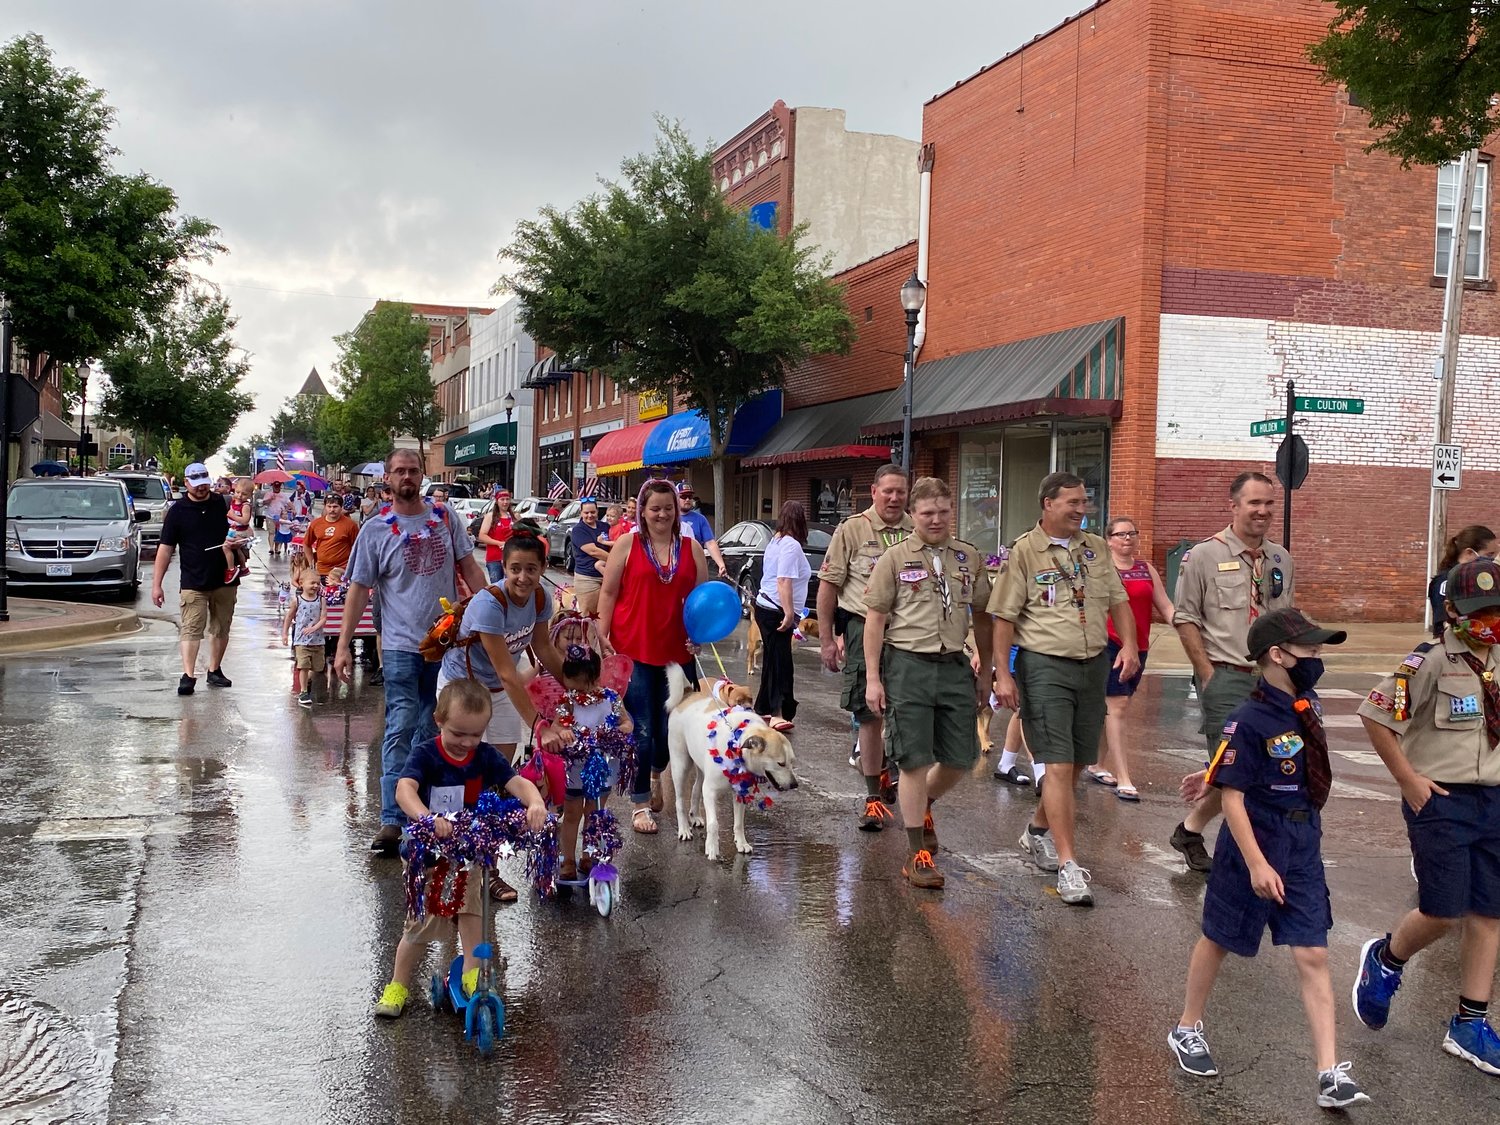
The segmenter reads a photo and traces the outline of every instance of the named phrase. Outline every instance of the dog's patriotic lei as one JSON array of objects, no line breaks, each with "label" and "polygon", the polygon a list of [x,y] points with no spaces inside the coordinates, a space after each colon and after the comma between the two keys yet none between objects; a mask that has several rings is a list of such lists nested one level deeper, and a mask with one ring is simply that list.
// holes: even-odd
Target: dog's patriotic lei
[{"label": "dog's patriotic lei", "polygon": [[[428,517],[424,522],[422,530],[415,532],[406,532],[406,540],[412,541],[426,538],[442,525],[442,521],[446,519],[446,510],[443,505],[427,500],[426,505],[430,509]],[[397,516],[390,504],[380,508],[378,516],[390,529],[392,534],[399,536],[402,534],[397,522]]]},{"label": "dog's patriotic lei", "polygon": [[[771,809],[773,798],[760,792],[760,779],[746,767],[740,747],[745,731],[757,716],[743,709],[726,710],[717,713],[707,724],[709,752],[715,764],[719,766],[735,791],[735,800],[744,804],[756,804],[763,810]],[[728,731],[726,743],[722,753],[717,745],[722,723],[722,730]],[[742,715],[737,722],[731,716]]]},{"label": "dog's patriotic lei", "polygon": [[[493,869],[499,859],[525,853],[527,876],[542,899],[553,893],[559,858],[555,815],[549,814],[545,829],[535,834],[527,827],[525,807],[515,798],[503,798],[491,791],[480,795],[477,807],[447,817],[454,830],[446,840],[436,838],[433,814],[411,822],[408,827],[406,885],[408,915],[420,919],[425,912],[451,917],[462,905],[466,873],[461,869],[468,863]],[[452,869],[457,869],[451,892],[445,900],[442,890]]]}]

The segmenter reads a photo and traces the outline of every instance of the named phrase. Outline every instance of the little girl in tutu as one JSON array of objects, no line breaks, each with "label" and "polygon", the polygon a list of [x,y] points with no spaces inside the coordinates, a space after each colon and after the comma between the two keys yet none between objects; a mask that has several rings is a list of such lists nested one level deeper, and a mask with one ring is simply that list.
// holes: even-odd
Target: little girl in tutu
[{"label": "little girl in tutu", "polygon": [[[621,843],[617,822],[604,803],[610,788],[628,793],[635,761],[633,723],[622,702],[632,669],[632,660],[617,654],[604,659],[596,622],[574,612],[561,613],[551,629],[552,641],[564,655],[562,683],[544,671],[532,680],[527,689],[539,712],[538,729],[548,724],[565,728],[573,737],[559,752],[567,769],[560,843],[560,879],[572,880],[588,874],[598,865],[610,864]],[[582,857],[578,858],[579,823],[584,822]]]}]

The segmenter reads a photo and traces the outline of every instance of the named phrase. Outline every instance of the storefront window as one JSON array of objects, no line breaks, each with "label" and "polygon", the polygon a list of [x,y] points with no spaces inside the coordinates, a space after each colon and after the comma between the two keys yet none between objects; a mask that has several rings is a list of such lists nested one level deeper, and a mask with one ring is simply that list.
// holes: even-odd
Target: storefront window
[{"label": "storefront window", "polygon": [[1066,423],[1028,422],[967,432],[961,444],[957,522],[959,536],[987,553],[1009,544],[1032,527],[1039,517],[1038,488],[1043,478],[1054,469],[1072,472],[1083,479],[1089,501],[1085,529],[1097,532],[1107,506],[1109,428],[1106,422]]}]

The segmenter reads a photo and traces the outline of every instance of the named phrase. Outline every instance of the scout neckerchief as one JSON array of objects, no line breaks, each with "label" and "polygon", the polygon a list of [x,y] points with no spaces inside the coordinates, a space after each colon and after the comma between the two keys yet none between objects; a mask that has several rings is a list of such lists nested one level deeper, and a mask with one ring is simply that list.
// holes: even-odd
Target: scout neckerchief
[{"label": "scout neckerchief", "polygon": [[943,563],[944,549],[942,545],[935,546],[924,544],[925,549],[931,552],[931,566],[941,601],[944,621],[951,619],[953,605],[950,588],[943,571]]},{"label": "scout neckerchief", "polygon": [[1317,809],[1323,808],[1329,797],[1332,780],[1328,746],[1324,726],[1310,699],[1298,697],[1293,704],[1303,736],[1305,753],[1304,760],[1307,773],[1307,786],[1310,799]]},{"label": "scout neckerchief", "polygon": [[[1251,566],[1252,580],[1251,596],[1248,609],[1248,619],[1251,624],[1261,615],[1264,603],[1263,582],[1265,557],[1263,548],[1251,548],[1247,546],[1239,553],[1249,558]],[[1211,537],[1228,547],[1228,544],[1221,533]]]},{"label": "scout neckerchief", "polygon": [[1074,557],[1070,548],[1049,542],[1048,559],[1054,561],[1050,552],[1054,549],[1064,550],[1064,565],[1059,569],[1064,573],[1071,573],[1070,587],[1074,604],[1078,611],[1080,625],[1086,629],[1086,619],[1085,596],[1086,588],[1081,563]]},{"label": "scout neckerchief", "polygon": [[1485,663],[1466,648],[1459,654],[1481,681],[1484,697],[1484,715],[1489,743],[1492,750],[1500,744],[1500,686],[1496,683],[1492,672],[1488,670]]}]

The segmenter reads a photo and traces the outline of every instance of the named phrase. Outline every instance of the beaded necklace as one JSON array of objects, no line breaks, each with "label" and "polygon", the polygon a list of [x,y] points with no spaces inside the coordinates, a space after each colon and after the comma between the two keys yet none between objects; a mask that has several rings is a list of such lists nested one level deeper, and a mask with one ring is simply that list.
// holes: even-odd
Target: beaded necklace
[{"label": "beaded necklace", "polygon": [[648,533],[642,532],[640,537],[641,544],[662,584],[670,585],[675,578],[680,564],[681,554],[681,545],[680,536],[674,534],[671,541],[669,568],[665,570],[657,558],[653,543]]},{"label": "beaded necklace", "polygon": [[[404,533],[407,542],[417,541],[427,538],[446,521],[446,510],[443,505],[424,499],[424,503],[429,510],[423,525],[419,531]],[[391,505],[387,505],[380,509],[378,516],[390,529],[393,535],[401,536],[402,532],[398,524],[398,518]]]}]

